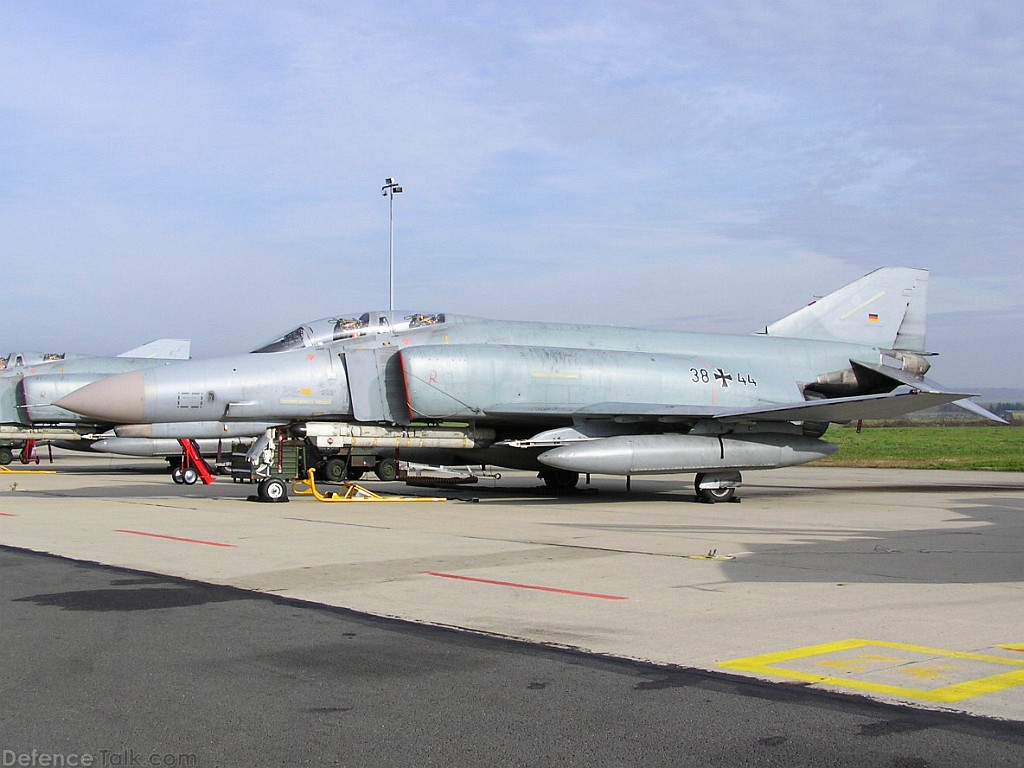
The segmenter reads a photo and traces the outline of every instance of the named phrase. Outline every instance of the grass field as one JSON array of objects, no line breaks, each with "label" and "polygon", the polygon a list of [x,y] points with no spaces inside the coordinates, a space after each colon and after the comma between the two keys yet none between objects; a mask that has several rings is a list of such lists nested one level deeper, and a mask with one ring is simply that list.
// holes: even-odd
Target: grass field
[{"label": "grass field", "polygon": [[840,446],[840,450],[831,457],[815,464],[829,466],[883,467],[931,469],[1024,471],[1024,428],[989,426],[893,426],[865,427],[859,434],[854,427],[841,427],[833,425],[823,439]]}]

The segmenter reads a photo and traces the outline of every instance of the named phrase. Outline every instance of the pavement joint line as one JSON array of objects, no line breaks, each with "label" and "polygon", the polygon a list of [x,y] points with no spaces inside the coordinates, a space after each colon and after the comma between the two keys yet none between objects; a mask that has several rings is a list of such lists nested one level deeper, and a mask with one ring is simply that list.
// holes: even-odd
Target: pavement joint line
[{"label": "pavement joint line", "polygon": [[[498,542],[508,542],[533,546],[547,546],[560,548],[586,550],[613,554],[636,555],[682,559],[708,559],[706,555],[695,556],[688,554],[661,552],[655,552],[637,549],[626,549],[569,543],[498,537],[470,536],[461,536],[465,539],[477,541]],[[757,554],[752,552],[741,552],[739,553],[719,556],[724,559],[732,559],[740,555]]]},{"label": "pavement joint line", "polygon": [[382,526],[354,523],[344,521],[332,520],[320,520],[303,518],[289,517],[285,517],[284,520],[313,523],[316,524],[324,524],[349,527],[364,528],[378,530],[394,530],[393,526]]}]

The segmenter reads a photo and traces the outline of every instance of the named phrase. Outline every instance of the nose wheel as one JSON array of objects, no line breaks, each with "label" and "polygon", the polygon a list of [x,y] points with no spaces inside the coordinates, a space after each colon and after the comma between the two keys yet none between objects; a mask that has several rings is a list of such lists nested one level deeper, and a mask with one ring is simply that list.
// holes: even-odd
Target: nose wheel
[{"label": "nose wheel", "polygon": [[284,502],[288,501],[288,491],[284,481],[277,477],[273,477],[262,480],[257,486],[257,496],[260,501],[269,502]]}]

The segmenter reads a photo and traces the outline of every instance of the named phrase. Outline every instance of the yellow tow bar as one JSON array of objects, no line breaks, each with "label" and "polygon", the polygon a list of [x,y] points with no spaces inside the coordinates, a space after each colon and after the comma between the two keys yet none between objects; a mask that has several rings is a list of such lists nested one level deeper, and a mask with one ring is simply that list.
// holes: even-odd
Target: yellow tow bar
[{"label": "yellow tow bar", "polygon": [[292,483],[292,492],[297,495],[313,495],[318,501],[329,502],[435,502],[448,501],[443,497],[403,496],[378,494],[352,482],[343,483],[343,493],[331,492],[327,494],[322,493],[317,489],[314,478],[314,470],[310,469],[305,480],[297,480]]}]

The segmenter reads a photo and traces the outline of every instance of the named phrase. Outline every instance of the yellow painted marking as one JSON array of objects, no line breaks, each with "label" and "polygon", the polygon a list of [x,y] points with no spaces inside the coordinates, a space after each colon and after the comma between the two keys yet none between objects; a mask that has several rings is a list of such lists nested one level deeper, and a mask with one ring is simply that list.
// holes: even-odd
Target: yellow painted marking
[{"label": "yellow painted marking", "polygon": [[859,312],[874,302],[886,295],[885,290],[860,305],[841,317],[841,321],[847,319],[856,313]]},{"label": "yellow painted marking", "polygon": [[43,470],[13,469],[0,465],[0,472],[7,474],[56,474],[56,470]]},{"label": "yellow painted marking", "polygon": [[1017,643],[1015,644],[1002,644],[996,647],[1008,650],[1015,651],[1024,651],[1024,643]]},{"label": "yellow painted marking", "polygon": [[312,394],[312,390],[307,388],[303,388],[305,389],[300,390],[300,395],[305,396],[311,396]]},{"label": "yellow painted marking", "polygon": [[[859,690],[933,702],[951,703],[1024,684],[1024,661],[965,652],[961,652],[904,644],[862,639],[851,639],[838,642],[805,647],[724,662],[720,666],[727,669],[839,687]],[[781,665],[791,661],[811,660],[815,657],[855,650],[871,648],[891,649],[925,656],[921,661],[932,661],[937,657],[1011,668],[1011,670],[932,689],[913,688],[790,669]],[[949,671],[965,669],[954,664],[942,665],[916,666],[912,659],[895,658],[899,674],[921,678],[938,677]],[[815,666],[839,666],[840,661],[813,662]],[[879,655],[876,660],[880,663],[891,657]],[[865,662],[870,653],[863,653],[858,658]]]}]

